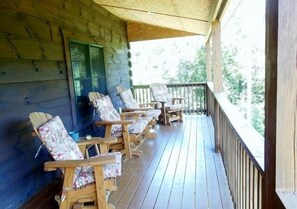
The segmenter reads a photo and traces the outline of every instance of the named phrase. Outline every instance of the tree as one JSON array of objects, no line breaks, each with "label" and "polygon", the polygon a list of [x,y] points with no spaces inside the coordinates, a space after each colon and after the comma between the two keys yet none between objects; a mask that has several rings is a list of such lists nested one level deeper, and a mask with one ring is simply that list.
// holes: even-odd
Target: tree
[{"label": "tree", "polygon": [[185,60],[180,60],[179,66],[176,77],[170,78],[169,82],[172,83],[184,83],[201,82],[205,82],[206,80],[206,61],[205,48],[206,47],[202,46],[196,51],[196,56],[193,61]]}]

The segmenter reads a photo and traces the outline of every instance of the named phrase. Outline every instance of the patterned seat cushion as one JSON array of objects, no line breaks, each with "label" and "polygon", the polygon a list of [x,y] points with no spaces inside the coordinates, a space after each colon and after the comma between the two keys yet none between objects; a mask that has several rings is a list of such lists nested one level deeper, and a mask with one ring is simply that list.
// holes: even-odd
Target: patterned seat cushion
[{"label": "patterned seat cushion", "polygon": [[172,101],[167,89],[166,85],[158,83],[155,83],[151,85],[150,88],[152,95],[152,96],[155,101],[166,102],[166,103],[168,106],[171,105]]},{"label": "patterned seat cushion", "polygon": [[165,107],[167,107],[171,110],[183,109],[183,104],[173,104],[172,102],[172,98],[169,93],[166,85],[165,84],[155,83],[150,86],[150,87],[152,95],[155,101],[165,102]]},{"label": "patterned seat cushion", "polygon": [[[124,104],[127,109],[139,109],[140,107],[138,103],[136,102],[130,89],[128,89],[126,90],[121,92],[120,95],[121,98]],[[157,119],[161,113],[161,111],[156,109],[152,109],[147,111],[147,116]]]},{"label": "patterned seat cushion", "polygon": [[167,107],[171,110],[176,110],[183,109],[183,104],[171,104],[171,105]]},{"label": "patterned seat cushion", "polygon": [[[104,96],[103,98],[97,99],[92,102],[95,109],[98,115],[102,121],[120,121],[121,119],[119,114],[115,109],[109,97],[110,96]],[[112,136],[116,136],[117,137],[121,136],[122,129],[121,125],[112,125],[111,134]]]},{"label": "patterned seat cushion", "polygon": [[[101,120],[104,121],[119,121],[121,120],[120,116],[113,106],[113,105],[108,95],[104,97],[99,99],[97,99],[93,101],[93,105]],[[129,133],[136,134],[142,133],[145,128],[148,124],[147,120],[138,120],[133,123],[134,124],[129,124],[128,127]],[[111,131],[111,135],[116,137],[120,137],[122,134],[122,126],[120,125],[113,125]]]},{"label": "patterned seat cushion", "polygon": [[140,108],[139,104],[136,102],[130,89],[127,89],[127,90],[120,92],[120,96],[123,102],[125,107],[128,109],[136,109]]},{"label": "patterned seat cushion", "polygon": [[150,117],[157,119],[158,119],[159,115],[161,114],[161,110],[157,109],[151,109],[153,110],[148,110],[147,112],[147,116]]},{"label": "patterned seat cushion", "polygon": [[[68,134],[59,116],[55,116],[47,122],[41,126],[38,129],[42,142],[48,150],[54,160],[80,160],[85,159],[81,152],[77,144]],[[92,167],[77,167],[75,171],[73,183],[74,183],[73,187],[78,188],[87,184],[94,182],[93,169]],[[116,163],[112,164],[104,165],[104,175],[106,178],[113,177],[121,175],[121,153],[116,153],[101,154],[104,155],[112,155],[116,156]]]}]

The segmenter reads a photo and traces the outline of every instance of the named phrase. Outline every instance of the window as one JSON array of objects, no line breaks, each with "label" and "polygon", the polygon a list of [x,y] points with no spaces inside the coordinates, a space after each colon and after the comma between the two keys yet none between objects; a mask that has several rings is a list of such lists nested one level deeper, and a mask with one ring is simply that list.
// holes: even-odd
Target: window
[{"label": "window", "polygon": [[91,109],[89,105],[88,92],[94,91],[106,94],[107,92],[106,79],[104,59],[103,47],[72,41],[70,43],[70,50],[72,70],[75,101],[77,120],[78,123],[81,123],[87,120],[91,117]]}]

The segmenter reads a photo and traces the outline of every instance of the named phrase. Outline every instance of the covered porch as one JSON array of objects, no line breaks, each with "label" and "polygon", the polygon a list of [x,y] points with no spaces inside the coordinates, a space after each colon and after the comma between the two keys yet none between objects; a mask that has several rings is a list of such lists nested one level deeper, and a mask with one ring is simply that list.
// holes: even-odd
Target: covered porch
[{"label": "covered porch", "polygon": [[[0,2],[0,105],[1,109],[0,128],[0,200],[2,208],[55,208],[53,197],[61,187],[52,186],[48,190],[56,175],[43,172],[43,163],[51,159],[45,148],[36,156],[41,143],[31,135],[32,129],[27,117],[31,112],[40,111],[60,116],[68,130],[74,130],[83,135],[87,133],[97,134],[93,127],[93,122],[86,96],[87,90],[98,91],[109,95],[116,108],[121,106],[120,100],[115,91],[115,85],[121,85],[133,89],[129,42],[134,41],[183,36],[198,34],[205,36],[207,72],[207,81],[204,85],[204,99],[195,101],[195,103],[205,105],[191,111],[194,102],[189,103],[189,114],[183,123],[175,123],[171,126],[158,126],[158,140],[146,140],[142,147],[145,153],[143,159],[131,159],[123,163],[123,174],[118,182],[118,191],[111,194],[110,201],[118,208],[240,208],[246,209],[257,208],[297,208],[297,188],[296,149],[297,145],[296,104],[297,87],[296,54],[297,2],[293,0],[266,0],[265,117],[265,136],[261,139],[241,118],[234,115],[234,109],[223,95],[221,52],[221,28],[220,21],[230,1],[225,0],[171,1],[166,5],[159,5],[164,1],[141,2],[136,8],[132,8],[134,1],[117,1],[91,0],[5,0]],[[78,61],[86,61],[72,58],[92,58],[91,50],[95,51],[100,59],[99,70],[92,74],[91,66],[95,63],[90,59],[84,63],[83,73],[76,69]],[[83,56],[74,57],[71,52],[80,49]],[[191,112],[207,114],[191,116]]]}]

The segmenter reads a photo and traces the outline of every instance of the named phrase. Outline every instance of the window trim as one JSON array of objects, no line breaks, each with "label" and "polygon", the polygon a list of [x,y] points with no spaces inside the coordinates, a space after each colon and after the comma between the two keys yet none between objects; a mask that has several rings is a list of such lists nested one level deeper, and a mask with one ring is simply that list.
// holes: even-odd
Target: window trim
[{"label": "window trim", "polygon": [[70,49],[70,42],[73,41],[78,43],[87,44],[91,46],[98,46],[103,48],[104,62],[105,71],[106,79],[106,85],[108,90],[108,82],[107,65],[106,46],[105,42],[100,39],[96,37],[91,37],[84,35],[80,33],[79,34],[65,29],[61,29],[62,38],[63,38],[64,51],[64,55],[66,64],[67,78],[69,89],[70,102],[72,122],[72,130],[78,131],[84,128],[89,125],[86,123],[78,123],[77,117],[76,104],[74,85],[73,79],[72,68]]}]

